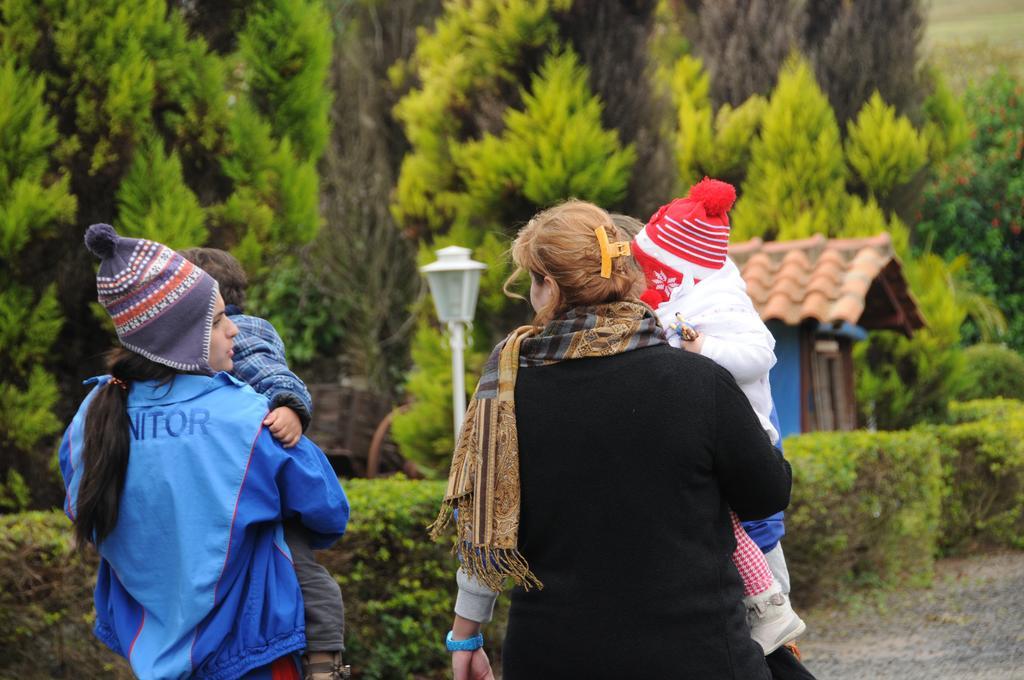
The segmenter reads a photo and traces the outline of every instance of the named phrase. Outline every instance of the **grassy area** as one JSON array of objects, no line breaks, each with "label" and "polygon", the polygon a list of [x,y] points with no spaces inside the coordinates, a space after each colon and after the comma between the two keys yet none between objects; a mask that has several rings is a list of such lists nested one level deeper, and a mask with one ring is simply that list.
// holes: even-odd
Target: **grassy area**
[{"label": "grassy area", "polygon": [[973,83],[987,78],[999,68],[1007,68],[1024,79],[1024,0],[931,0],[928,12],[928,23],[925,34],[925,54],[945,75],[954,91],[962,92]]},{"label": "grassy area", "polygon": [[992,44],[1015,43],[1019,45],[1024,41],[1024,0],[931,0],[928,17],[929,21],[926,31],[926,43],[931,47],[953,43],[987,42]]}]

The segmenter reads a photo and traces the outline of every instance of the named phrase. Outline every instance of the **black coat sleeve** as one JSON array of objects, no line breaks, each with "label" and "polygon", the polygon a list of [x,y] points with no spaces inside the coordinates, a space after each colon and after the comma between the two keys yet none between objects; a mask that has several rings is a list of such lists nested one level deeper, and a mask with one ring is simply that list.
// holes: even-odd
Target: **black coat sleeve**
[{"label": "black coat sleeve", "polygon": [[716,433],[713,453],[715,470],[723,496],[733,511],[744,521],[763,518],[785,509],[789,503],[792,478],[789,464],[772,444],[745,396],[729,372],[716,365],[714,411],[712,416]]}]

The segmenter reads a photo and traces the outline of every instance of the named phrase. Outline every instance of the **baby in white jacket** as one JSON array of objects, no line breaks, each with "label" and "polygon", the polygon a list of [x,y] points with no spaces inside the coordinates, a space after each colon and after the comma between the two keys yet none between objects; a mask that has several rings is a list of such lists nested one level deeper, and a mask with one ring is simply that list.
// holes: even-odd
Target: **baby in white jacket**
[{"label": "baby in white jacket", "polygon": [[[730,371],[744,393],[773,444],[779,446],[780,434],[771,421],[773,406],[768,373],[776,363],[774,339],[755,309],[737,267],[727,256],[730,226],[726,212],[735,200],[735,189],[726,183],[706,178],[691,189],[686,199],[677,199],[662,207],[632,241],[632,254],[645,273],[649,287],[641,298],[655,310],[671,345],[704,355]],[[786,593],[763,554],[732,513],[737,548],[732,559],[744,581],[745,597],[752,637],[764,648],[766,655],[800,635],[807,627],[792,609]],[[780,548],[776,564],[782,580],[789,580]]]},{"label": "baby in white jacket", "polygon": [[[722,269],[697,284],[685,281],[674,289],[668,301],[655,309],[659,320],[666,331],[670,345],[699,353],[711,359],[729,371],[746,396],[773,444],[778,445],[781,436],[770,420],[773,403],[769,381],[769,372],[776,362],[774,338],[758,314],[746,292],[746,286],[736,265],[727,258]],[[688,327],[697,333],[696,340],[686,341],[682,334]]]}]

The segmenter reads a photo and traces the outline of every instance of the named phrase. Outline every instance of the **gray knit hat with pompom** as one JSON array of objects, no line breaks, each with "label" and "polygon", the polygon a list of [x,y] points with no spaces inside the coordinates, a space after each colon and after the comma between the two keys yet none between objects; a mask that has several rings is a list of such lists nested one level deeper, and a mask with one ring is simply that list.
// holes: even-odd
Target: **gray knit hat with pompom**
[{"label": "gray knit hat with pompom", "polygon": [[214,305],[218,292],[217,282],[205,272],[168,247],[154,241],[122,237],[108,224],[93,224],[85,233],[85,244],[101,261],[97,277],[98,300],[112,317],[121,345],[160,364],[187,372],[213,373],[209,363],[210,340]]}]

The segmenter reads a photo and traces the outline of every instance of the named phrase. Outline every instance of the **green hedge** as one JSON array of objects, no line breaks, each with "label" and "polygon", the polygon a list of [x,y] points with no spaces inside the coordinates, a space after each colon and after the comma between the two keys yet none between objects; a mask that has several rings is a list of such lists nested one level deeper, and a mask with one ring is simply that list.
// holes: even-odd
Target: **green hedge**
[{"label": "green hedge", "polygon": [[794,600],[804,604],[828,598],[851,586],[876,584],[893,585],[906,581],[926,582],[930,579],[935,555],[962,554],[978,547],[1024,548],[1024,402],[997,398],[949,404],[949,423],[896,432],[814,433],[788,438],[784,446],[794,471],[793,500],[787,515],[787,532],[784,543],[793,579]]},{"label": "green hedge", "polygon": [[110,652],[91,633],[94,616],[92,593],[95,582],[96,562],[95,557],[84,559],[69,548],[70,524],[61,511],[0,515],[0,650],[0,678],[133,678],[126,662]]},{"label": "green hedge", "polygon": [[1024,420],[1024,403],[1018,400],[1003,398],[992,398],[961,402],[950,402],[947,416],[948,424],[958,424],[989,420],[1000,422],[1014,421],[1019,422]]},{"label": "green hedge", "polygon": [[[335,574],[342,588],[346,609],[348,655],[367,678],[400,678],[429,675],[447,667],[450,659],[443,645],[443,635],[451,627],[455,592],[455,559],[450,552],[450,545],[428,541],[425,528],[436,518],[446,481],[412,481],[399,478],[383,480],[349,480],[344,483],[353,510],[349,530],[337,548],[321,553],[321,562]],[[501,625],[489,626],[488,641],[502,640]],[[503,621],[506,602],[496,614],[496,621]]]},{"label": "green hedge", "polygon": [[942,483],[939,453],[936,438],[928,432],[858,432],[816,433],[787,438],[784,448],[794,472],[792,503],[787,513],[787,531],[783,542],[793,582],[793,597],[800,605],[827,598],[852,585],[901,583],[908,577],[917,581],[930,579],[938,535]]},{"label": "green hedge", "polygon": [[425,528],[436,515],[445,486],[444,482],[389,480],[352,480],[344,483],[353,510],[349,530],[339,547],[321,554],[321,562],[337,575],[346,605],[348,655],[372,678],[400,677],[402,673],[426,671],[444,664],[443,645],[439,644],[439,635],[450,627],[452,602],[455,589],[451,555],[442,545],[425,541]]},{"label": "green hedge", "polygon": [[[786,439],[786,453],[794,468],[793,501],[788,513],[784,543],[793,581],[794,600],[802,607],[853,587],[928,581],[936,554],[962,551],[977,545],[1024,546],[1024,404],[1010,400],[987,400],[951,405],[949,424],[898,432],[813,433]],[[427,541],[425,527],[435,517],[444,482],[392,479],[345,481],[353,512],[349,530],[338,546],[319,555],[342,585],[346,603],[348,656],[366,678],[435,678],[445,676],[448,659],[440,639],[451,623],[455,564],[447,546]],[[129,677],[125,664],[93,639],[91,632],[95,559],[78,556],[68,548],[69,524],[60,511],[0,516],[0,649],[0,678],[77,677]],[[488,627],[489,653],[497,657],[508,600],[502,597],[495,623]]]},{"label": "green hedge", "polygon": [[[450,628],[455,591],[454,560],[447,546],[427,540],[425,527],[435,518],[446,482],[392,479],[388,480],[351,480],[343,482],[353,510],[348,532],[334,549],[317,554],[341,584],[346,607],[348,656],[359,666],[362,678],[442,677],[449,661],[441,636]],[[0,678],[80,677],[132,677],[126,663],[105,649],[91,634],[93,619],[92,596],[97,560],[91,555],[84,559],[69,548],[70,525],[61,511],[0,516],[0,649]],[[488,640],[501,640],[503,624],[489,626]],[[505,620],[506,603],[496,613],[496,623]]]},{"label": "green hedge", "polygon": [[993,344],[977,344],[966,349],[963,353],[964,364],[963,369],[964,377],[962,386],[955,395],[959,400],[986,399],[994,397],[1004,397],[1012,399],[1024,399],[1024,356],[1007,347]]},{"label": "green hedge", "polygon": [[963,553],[979,547],[1003,547],[1024,548],[1024,403],[1007,399],[992,399],[950,404],[950,418],[952,424],[927,428],[941,441],[946,494],[943,502],[942,533],[940,546],[945,554]]}]

